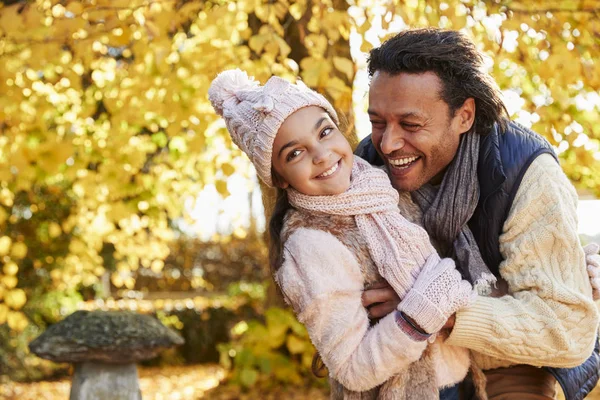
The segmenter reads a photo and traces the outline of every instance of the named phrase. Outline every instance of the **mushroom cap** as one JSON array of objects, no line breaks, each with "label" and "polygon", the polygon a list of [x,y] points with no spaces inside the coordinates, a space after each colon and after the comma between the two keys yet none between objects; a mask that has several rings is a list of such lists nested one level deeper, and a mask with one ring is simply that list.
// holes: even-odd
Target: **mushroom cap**
[{"label": "mushroom cap", "polygon": [[96,361],[114,364],[134,363],[138,361],[154,358],[164,349],[183,344],[184,340],[180,335],[165,326],[157,319],[151,316],[125,311],[76,311],[61,321],[52,325],[29,345],[30,350],[40,357],[57,362],[67,362],[74,363]]}]

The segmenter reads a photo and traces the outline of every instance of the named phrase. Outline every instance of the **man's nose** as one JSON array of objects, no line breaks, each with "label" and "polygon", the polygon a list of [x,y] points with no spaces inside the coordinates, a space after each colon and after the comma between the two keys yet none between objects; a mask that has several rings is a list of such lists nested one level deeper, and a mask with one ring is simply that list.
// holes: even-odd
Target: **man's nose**
[{"label": "man's nose", "polygon": [[380,146],[381,152],[384,154],[390,154],[394,152],[403,148],[405,144],[405,141],[403,135],[399,129],[388,128],[384,132],[381,139]]}]

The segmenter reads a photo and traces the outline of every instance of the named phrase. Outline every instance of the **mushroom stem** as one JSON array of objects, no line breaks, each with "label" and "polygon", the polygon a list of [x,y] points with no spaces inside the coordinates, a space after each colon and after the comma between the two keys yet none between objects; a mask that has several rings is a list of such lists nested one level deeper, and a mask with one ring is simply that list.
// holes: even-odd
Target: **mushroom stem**
[{"label": "mushroom stem", "polygon": [[75,364],[75,370],[69,400],[140,400],[142,399],[139,387],[137,369],[135,363],[125,364],[109,364],[98,362],[84,362]]}]

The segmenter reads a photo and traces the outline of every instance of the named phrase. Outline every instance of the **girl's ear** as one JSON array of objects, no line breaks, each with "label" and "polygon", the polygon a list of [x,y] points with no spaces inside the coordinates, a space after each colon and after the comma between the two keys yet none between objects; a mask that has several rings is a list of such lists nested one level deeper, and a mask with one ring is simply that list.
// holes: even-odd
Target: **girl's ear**
[{"label": "girl's ear", "polygon": [[274,186],[282,189],[286,189],[289,187],[289,183],[275,171],[275,170],[272,166],[271,170],[271,174],[272,180]]}]

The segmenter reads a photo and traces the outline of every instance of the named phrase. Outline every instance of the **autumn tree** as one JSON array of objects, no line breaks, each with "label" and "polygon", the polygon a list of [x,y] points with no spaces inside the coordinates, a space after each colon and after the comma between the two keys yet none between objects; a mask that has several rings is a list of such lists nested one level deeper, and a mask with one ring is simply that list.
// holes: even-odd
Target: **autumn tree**
[{"label": "autumn tree", "polygon": [[[0,2],[0,333],[11,339],[23,330],[35,335],[35,327],[55,321],[78,304],[83,290],[102,293],[104,277],[115,287],[134,288],[137,269],[162,270],[174,232],[174,221],[187,218],[182,203],[212,184],[224,198],[228,196],[227,181],[235,172],[252,184],[253,170],[244,155],[231,144],[222,122],[214,113],[206,95],[210,82],[221,70],[240,67],[264,83],[273,73],[293,81],[298,77],[328,97],[353,129],[352,88],[357,66],[350,56],[351,36],[365,53],[387,35],[407,27],[430,26],[464,30],[488,56],[489,69],[508,97],[516,117],[547,137],[558,150],[566,173],[578,185],[599,194],[598,119],[600,3],[594,0],[562,1],[387,0],[375,3],[361,0],[190,1],[182,0],[40,0]],[[265,190],[265,212],[269,214],[271,198]]]},{"label": "autumn tree", "polygon": [[[78,291],[84,288],[100,289],[99,278],[107,275],[115,287],[134,288],[136,271],[141,267],[161,271],[173,236],[172,221],[185,217],[182,200],[196,194],[207,185],[214,185],[223,196],[227,196],[227,178],[235,172],[243,174],[250,183],[252,170],[240,151],[233,148],[222,123],[214,113],[206,95],[211,80],[223,69],[240,67],[263,82],[274,73],[294,81],[300,75],[307,84],[326,94],[351,121],[350,103],[354,66],[350,59],[348,40],[351,28],[344,2],[242,2],[163,0],[107,0],[73,1],[40,0],[29,2],[4,2],[0,9],[0,258],[0,328],[14,333],[25,330],[29,321],[54,322],[79,299]],[[70,303],[56,293],[75,299]]]}]

